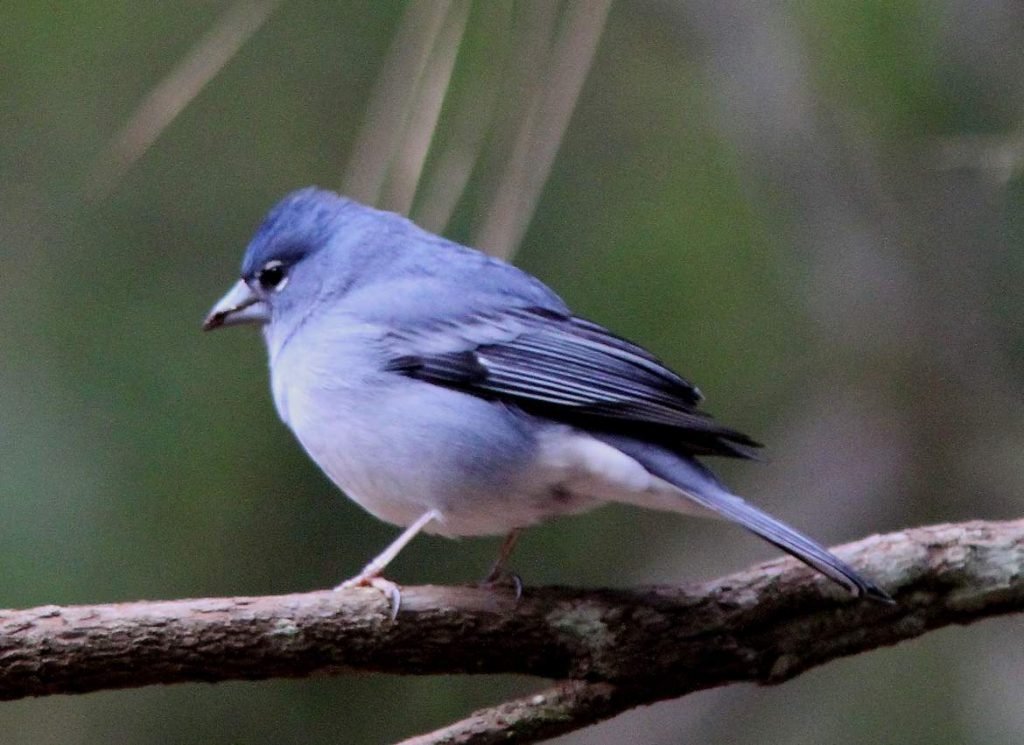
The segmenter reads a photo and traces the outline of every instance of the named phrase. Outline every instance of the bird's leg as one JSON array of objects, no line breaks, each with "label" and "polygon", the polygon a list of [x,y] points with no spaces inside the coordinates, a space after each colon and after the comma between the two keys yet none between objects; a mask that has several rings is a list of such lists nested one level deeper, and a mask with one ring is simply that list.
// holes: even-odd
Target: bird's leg
[{"label": "bird's leg", "polygon": [[365,566],[360,573],[336,586],[335,590],[359,586],[371,586],[378,589],[390,598],[392,609],[392,620],[396,619],[401,603],[401,592],[396,584],[380,576],[383,571],[387,566],[416,535],[431,521],[440,519],[441,515],[437,510],[431,509],[425,513],[403,531],[388,547]]},{"label": "bird's leg", "polygon": [[483,580],[483,584],[495,584],[506,579],[510,580],[513,585],[517,601],[522,596],[522,580],[517,574],[508,570],[506,566],[507,560],[517,544],[522,528],[515,528],[504,539],[499,550],[499,554],[487,577]]},{"label": "bird's leg", "polygon": [[499,550],[499,554],[484,582],[492,582],[504,576],[506,572],[506,564],[509,557],[517,544],[521,531],[520,527],[511,531],[504,539]]}]

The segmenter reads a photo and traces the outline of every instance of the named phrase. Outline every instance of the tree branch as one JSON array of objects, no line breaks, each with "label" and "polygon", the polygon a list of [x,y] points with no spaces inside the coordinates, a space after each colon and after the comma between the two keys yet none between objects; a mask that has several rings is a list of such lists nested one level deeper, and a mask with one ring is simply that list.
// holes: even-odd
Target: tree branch
[{"label": "tree branch", "polygon": [[632,707],[738,681],[776,684],[829,660],[910,639],[936,628],[1024,610],[1024,521],[940,525],[873,537],[836,550],[897,597],[894,607],[857,601],[792,559],[782,559],[700,586],[622,590],[527,588],[518,604],[510,592],[470,587],[404,587],[401,614],[392,623],[387,599],[369,587],[271,597],[207,599],[0,611],[0,699],[180,682],[295,677],[352,670],[413,674],[450,673],[518,673],[574,682],[482,712],[449,728],[409,741],[419,743],[526,742],[582,727]]}]

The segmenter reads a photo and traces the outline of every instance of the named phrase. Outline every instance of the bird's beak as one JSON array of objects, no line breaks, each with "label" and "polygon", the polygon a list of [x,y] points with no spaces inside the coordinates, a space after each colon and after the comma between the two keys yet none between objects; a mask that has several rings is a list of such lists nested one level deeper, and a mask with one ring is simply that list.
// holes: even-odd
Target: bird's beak
[{"label": "bird's beak", "polygon": [[246,324],[264,324],[270,321],[270,310],[267,304],[261,300],[244,281],[240,280],[214,306],[203,322],[203,330],[210,330],[223,326]]}]

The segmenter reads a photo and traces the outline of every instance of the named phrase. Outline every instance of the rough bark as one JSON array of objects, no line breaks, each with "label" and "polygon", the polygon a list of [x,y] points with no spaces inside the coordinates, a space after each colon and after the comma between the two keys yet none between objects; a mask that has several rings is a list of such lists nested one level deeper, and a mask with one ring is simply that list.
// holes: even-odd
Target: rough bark
[{"label": "rough bark", "polygon": [[518,603],[511,592],[473,587],[405,587],[398,619],[392,622],[388,600],[372,587],[279,596],[145,602],[0,611],[0,699],[182,682],[291,677],[356,670],[407,674],[456,673],[518,673],[569,681],[542,693],[485,710],[454,726],[410,741],[418,743],[530,742],[581,727],[632,707],[740,680],[774,685],[829,660],[914,638],[933,628],[1024,610],[1024,521],[940,525],[872,537],[836,550],[876,580],[898,600],[893,606],[853,600],[818,575],[786,558],[700,586],[616,590],[527,587]]}]

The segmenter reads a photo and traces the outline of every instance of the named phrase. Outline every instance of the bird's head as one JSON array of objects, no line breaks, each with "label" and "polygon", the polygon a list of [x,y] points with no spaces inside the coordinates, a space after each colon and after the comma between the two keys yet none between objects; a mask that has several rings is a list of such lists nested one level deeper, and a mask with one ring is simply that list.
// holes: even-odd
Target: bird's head
[{"label": "bird's head", "polygon": [[223,326],[246,324],[264,325],[315,298],[322,284],[322,267],[316,257],[324,252],[329,251],[339,223],[350,212],[361,209],[359,205],[332,192],[311,187],[294,192],[283,199],[271,210],[258,229],[247,248],[243,259],[240,279],[214,306],[204,320],[203,329],[209,330]]}]

